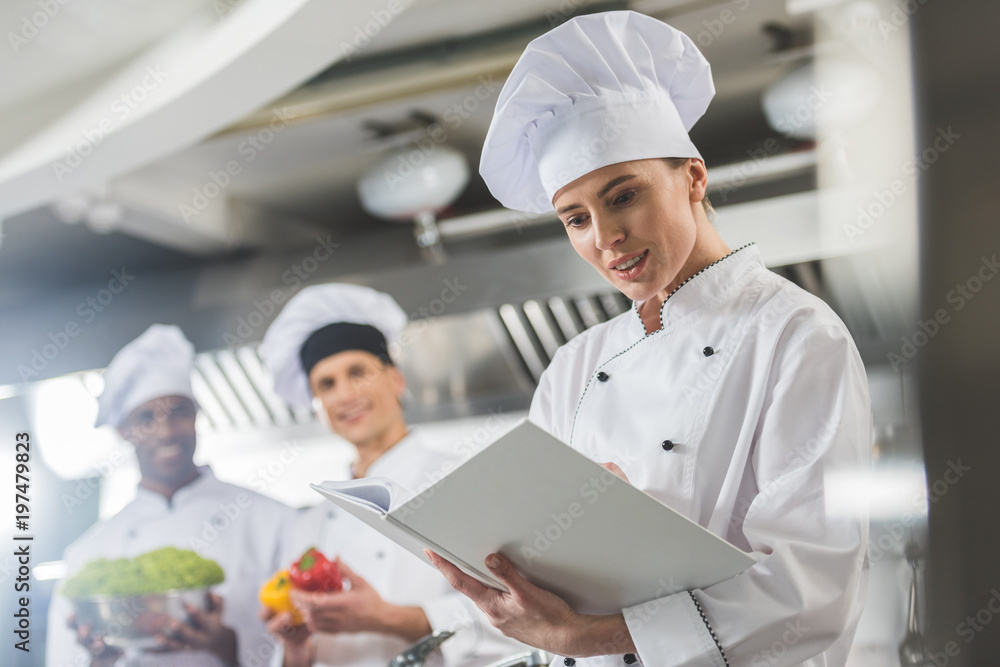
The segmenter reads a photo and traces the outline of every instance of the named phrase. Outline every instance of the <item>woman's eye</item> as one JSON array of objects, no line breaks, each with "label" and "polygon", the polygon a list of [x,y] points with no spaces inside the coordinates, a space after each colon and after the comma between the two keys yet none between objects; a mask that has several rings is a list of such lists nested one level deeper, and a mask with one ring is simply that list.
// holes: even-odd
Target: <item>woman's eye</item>
[{"label": "woman's eye", "polygon": [[565,225],[567,227],[577,227],[583,224],[584,218],[580,216],[577,216],[566,220]]},{"label": "woman's eye", "polygon": [[612,203],[615,205],[620,205],[629,203],[635,196],[635,191],[629,191],[620,194],[615,197]]}]

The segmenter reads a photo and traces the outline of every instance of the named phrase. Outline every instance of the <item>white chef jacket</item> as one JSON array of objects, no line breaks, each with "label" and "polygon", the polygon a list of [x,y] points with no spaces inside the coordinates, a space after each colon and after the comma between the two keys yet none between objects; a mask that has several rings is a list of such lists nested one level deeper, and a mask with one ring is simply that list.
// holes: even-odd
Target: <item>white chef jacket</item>
[{"label": "white chef jacket", "polygon": [[[706,268],[674,291],[661,308],[662,329],[647,336],[636,308],[583,333],[559,349],[541,379],[528,414],[533,421],[597,462],[616,461],[633,484],[758,559],[756,564],[742,574],[700,591],[650,590],[650,601],[622,611],[642,664],[651,667],[724,666],[723,650],[729,665],[827,667],[845,664],[866,594],[868,514],[841,515],[828,509],[823,488],[831,473],[868,474],[872,436],[870,403],[864,367],[847,328],[824,302],[766,269],[755,246],[746,246]],[[577,667],[615,666],[625,663],[622,655],[576,660]]]},{"label": "white chef jacket", "polygon": [[[441,645],[441,656],[432,656],[427,665],[444,663],[448,667],[479,667],[528,649],[521,644],[502,635],[468,598],[456,592],[438,571],[362,522],[329,502],[325,502],[304,512],[298,520],[283,559],[287,566],[299,558],[309,546],[315,546],[331,560],[337,557],[364,579],[388,602],[403,606],[421,606],[434,632],[452,629],[456,634]],[[387,477],[408,491],[416,493],[425,489],[454,467],[455,458],[428,448],[417,433],[411,432],[370,465],[365,476]],[[384,667],[412,643],[401,638],[372,632],[312,635],[316,646],[316,666]],[[280,667],[283,655],[280,649],[272,663]],[[350,479],[349,472],[345,470],[340,478]]]},{"label": "white chef jacket", "polygon": [[[99,558],[130,558],[155,549],[168,546],[191,550],[219,563],[225,574],[225,581],[213,589],[224,601],[222,622],[237,633],[239,662],[244,667],[260,667],[268,664],[276,643],[258,617],[258,590],[280,566],[280,543],[295,510],[244,488],[219,481],[207,466],[203,466],[197,479],[177,491],[169,502],[164,496],[140,486],[135,499],[110,519],[97,523],[66,549],[67,577],[75,574],[89,561]],[[46,667],[86,667],[90,665],[89,653],[76,642],[75,633],[67,627],[66,618],[73,612],[71,601],[55,593],[50,604],[46,650]],[[217,667],[223,663],[212,654],[204,651],[181,651],[166,653],[145,653],[140,664],[144,667]],[[124,664],[124,656],[117,664]]]}]

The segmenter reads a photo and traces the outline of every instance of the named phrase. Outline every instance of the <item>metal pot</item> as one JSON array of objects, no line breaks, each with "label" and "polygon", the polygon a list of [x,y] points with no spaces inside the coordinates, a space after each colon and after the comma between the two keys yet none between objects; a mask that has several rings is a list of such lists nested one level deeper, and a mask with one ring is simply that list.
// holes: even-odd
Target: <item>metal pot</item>
[{"label": "metal pot", "polygon": [[177,590],[135,597],[95,596],[73,599],[77,625],[88,625],[94,635],[102,636],[106,644],[114,647],[143,649],[156,647],[155,635],[163,633],[165,623],[171,618],[185,623],[189,618],[183,603],[205,610],[209,608],[208,588]]}]

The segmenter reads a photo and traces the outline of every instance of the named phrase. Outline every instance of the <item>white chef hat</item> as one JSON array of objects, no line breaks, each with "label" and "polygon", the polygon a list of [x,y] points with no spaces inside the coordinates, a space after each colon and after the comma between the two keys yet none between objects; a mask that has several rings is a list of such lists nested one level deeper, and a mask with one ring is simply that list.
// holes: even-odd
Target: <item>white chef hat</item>
[{"label": "white chef hat", "polygon": [[514,67],[501,92],[483,149],[479,170],[491,192],[505,207],[535,213],[550,211],[552,198],[561,187],[598,168],[626,161],[666,157],[702,157],[687,135],[689,130],[704,113],[715,92],[709,64],[689,37],[664,22],[632,11],[614,11],[576,17],[530,42]]},{"label": "white chef hat", "polygon": [[308,407],[312,398],[308,383],[308,373],[316,362],[343,350],[356,349],[368,351],[392,363],[388,350],[408,322],[406,314],[391,296],[367,287],[349,284],[326,284],[307,287],[289,301],[265,333],[261,350],[265,368],[272,374],[276,393],[293,406]]},{"label": "white chef hat", "polygon": [[194,348],[177,326],[154,324],[137,338],[122,348],[114,357],[103,373],[105,387],[98,399],[99,407],[96,426],[107,425],[120,426],[134,409],[148,401],[165,396],[184,396],[194,400],[191,381],[194,359]]}]

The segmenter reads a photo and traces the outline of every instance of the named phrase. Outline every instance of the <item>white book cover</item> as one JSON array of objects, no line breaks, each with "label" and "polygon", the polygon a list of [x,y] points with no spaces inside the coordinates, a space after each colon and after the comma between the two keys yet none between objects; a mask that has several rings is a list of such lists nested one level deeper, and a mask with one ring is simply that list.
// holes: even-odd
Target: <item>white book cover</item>
[{"label": "white book cover", "polygon": [[483,583],[505,591],[484,565],[486,556],[497,551],[507,557],[529,581],[564,598],[577,612],[595,614],[615,613],[627,607],[680,591],[706,587],[735,576],[755,563],[753,558],[654,498],[633,487],[529,421],[525,420],[420,494],[413,495],[387,479],[377,477],[311,485],[318,493],[426,561],[423,549],[434,551]]}]

